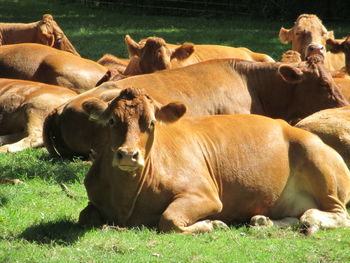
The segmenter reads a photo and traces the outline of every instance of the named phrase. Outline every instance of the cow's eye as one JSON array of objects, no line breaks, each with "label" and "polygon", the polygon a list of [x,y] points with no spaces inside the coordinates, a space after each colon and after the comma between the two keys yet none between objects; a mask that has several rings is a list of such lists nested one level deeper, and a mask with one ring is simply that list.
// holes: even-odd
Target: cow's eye
[{"label": "cow's eye", "polygon": [[108,122],[110,126],[113,126],[115,122],[115,121],[112,117],[111,120],[110,118]]}]

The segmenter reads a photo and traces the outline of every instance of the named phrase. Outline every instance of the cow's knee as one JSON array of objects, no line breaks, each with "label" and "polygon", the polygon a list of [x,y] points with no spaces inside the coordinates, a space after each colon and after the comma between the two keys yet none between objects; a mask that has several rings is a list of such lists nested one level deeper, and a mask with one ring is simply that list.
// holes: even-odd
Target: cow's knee
[{"label": "cow's knee", "polygon": [[96,207],[91,204],[87,204],[89,205],[83,209],[80,213],[78,221],[79,224],[87,226],[91,226],[98,227],[102,226],[105,222],[105,221],[100,213]]}]

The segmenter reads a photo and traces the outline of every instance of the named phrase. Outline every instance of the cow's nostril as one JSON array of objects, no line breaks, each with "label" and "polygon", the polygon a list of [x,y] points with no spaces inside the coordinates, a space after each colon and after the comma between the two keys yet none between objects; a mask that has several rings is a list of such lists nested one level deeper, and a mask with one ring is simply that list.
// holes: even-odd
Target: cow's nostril
[{"label": "cow's nostril", "polygon": [[137,160],[139,153],[137,150],[133,155],[132,158],[133,160]]}]

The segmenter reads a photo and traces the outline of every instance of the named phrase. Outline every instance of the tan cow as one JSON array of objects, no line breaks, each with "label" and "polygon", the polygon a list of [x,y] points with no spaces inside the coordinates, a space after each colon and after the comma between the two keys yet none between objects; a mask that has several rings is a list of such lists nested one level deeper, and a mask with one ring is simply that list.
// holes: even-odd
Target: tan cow
[{"label": "tan cow", "polygon": [[155,72],[155,71],[159,70],[182,67],[200,62],[211,59],[222,58],[237,58],[251,61],[268,62],[274,62],[274,60],[268,55],[253,52],[246,48],[236,48],[227,46],[215,45],[195,45],[191,43],[185,43],[181,45],[175,45],[166,43],[164,39],[157,37],[150,37],[137,43],[128,35],[126,35],[125,40],[126,44],[131,60],[124,72],[125,75],[135,75]]},{"label": "tan cow", "polygon": [[188,104],[188,114],[194,116],[221,114],[252,113],[264,115],[275,118],[281,118],[293,123],[321,109],[348,105],[329,74],[324,68],[320,56],[309,57],[309,61],[295,64],[267,63],[243,61],[232,59],[211,60],[181,68],[156,72],[151,74],[140,75],[124,79],[117,82],[107,82],[96,88],[78,96],[49,115],[44,124],[44,137],[45,145],[50,153],[55,156],[70,157],[77,155],[87,156],[92,148],[96,152],[98,152],[106,137],[104,129],[97,127],[95,123],[91,122],[81,106],[84,101],[90,97],[94,97],[107,101],[119,94],[120,89],[130,87],[143,88],[154,98],[163,104],[176,100]]},{"label": "tan cow", "polygon": [[336,54],[343,53],[345,56],[345,66],[343,71],[346,73],[348,78],[349,78],[350,72],[350,36],[348,36],[348,37],[341,41],[332,39],[327,39],[327,46],[332,53]]},{"label": "tan cow", "polygon": [[43,45],[30,43],[19,44],[0,46],[0,78],[11,78],[36,81],[66,87],[80,93],[92,88],[102,79],[104,79],[108,69],[94,61],[75,56],[75,55]]},{"label": "tan cow", "polygon": [[350,168],[350,106],[340,108],[323,110],[315,113],[302,120],[295,125],[298,127],[304,129],[316,134],[327,144],[336,150],[343,158],[348,167]]},{"label": "tan cow", "polygon": [[107,223],[120,226],[134,227],[142,225],[158,227],[161,232],[175,231],[182,233],[207,232],[233,222],[246,222],[257,215],[280,221],[289,217],[300,218],[301,226],[305,232],[311,234],[322,228],[350,227],[350,219],[345,207],[350,198],[350,173],[340,155],[326,145],[316,136],[301,129],[292,127],[283,121],[256,115],[222,115],[181,118],[186,111],[186,105],[175,101],[161,107],[148,95],[137,89],[127,88],[109,104],[97,99],[92,99],[83,103],[83,107],[90,115],[94,119],[109,130],[108,140],[101,153],[94,162],[84,181],[89,200],[88,205],[80,214],[78,223],[97,226]]},{"label": "tan cow", "polygon": [[29,81],[10,79],[0,79],[0,152],[16,152],[31,147],[36,147],[43,146],[42,131],[45,117],[56,107],[77,95],[74,91],[58,86],[50,85],[42,83]]},{"label": "tan cow", "polygon": [[56,22],[50,14],[44,14],[42,20],[36,22],[30,23],[0,23],[0,45],[16,44],[21,43],[38,43],[46,45],[65,51],[69,52],[75,55],[80,56],[74,47],[63,32]]},{"label": "tan cow", "polygon": [[[292,50],[298,51],[301,55],[302,59],[305,60],[306,56],[305,52],[308,45],[312,43],[324,45],[325,47],[327,38],[334,38],[334,34],[333,31],[327,31],[322,22],[316,15],[310,14],[301,14],[297,19],[293,27],[290,29],[281,28],[279,34],[280,41],[285,44],[291,41],[292,45]],[[344,54],[332,54],[331,52],[327,52],[325,58],[325,64],[328,69],[332,71],[337,71],[344,67]]]}]

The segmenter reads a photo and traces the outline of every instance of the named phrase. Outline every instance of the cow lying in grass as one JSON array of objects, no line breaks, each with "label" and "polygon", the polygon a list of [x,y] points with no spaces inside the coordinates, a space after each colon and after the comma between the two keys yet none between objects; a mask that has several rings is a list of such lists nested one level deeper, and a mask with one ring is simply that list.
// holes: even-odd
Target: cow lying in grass
[{"label": "cow lying in grass", "polygon": [[231,59],[212,60],[177,69],[156,72],[124,79],[117,82],[107,82],[92,90],[80,95],[68,103],[60,107],[49,115],[44,124],[44,136],[45,146],[52,155],[65,157],[82,156],[87,157],[91,149],[98,152],[106,137],[104,129],[89,120],[81,105],[90,97],[94,97],[107,101],[118,95],[121,89],[129,87],[144,88],[154,99],[163,104],[176,100],[188,104],[188,115],[197,116],[219,114],[252,113],[259,114],[275,118],[280,118],[293,123],[321,109],[344,106],[348,104],[329,74],[324,68],[321,56],[313,56],[306,62],[291,64],[251,62]]},{"label": "cow lying in grass", "polygon": [[84,181],[90,203],[80,214],[78,223],[97,226],[107,223],[120,226],[130,227],[143,225],[158,227],[161,232],[175,231],[182,233],[208,232],[232,222],[245,222],[258,217],[257,222],[264,222],[261,218],[269,217],[269,224],[275,220],[280,222],[289,217],[300,218],[300,223],[305,232],[311,234],[322,228],[350,227],[350,220],[345,205],[350,199],[350,173],[341,157],[316,136],[301,129],[292,127],[283,121],[256,115],[222,115],[182,118],[186,111],[186,105],[175,101],[162,106],[145,93],[135,88],[126,88],[109,104],[95,98],[85,101],[82,106],[91,118],[103,125],[108,131],[107,141],[88,173]]},{"label": "cow lying in grass", "polygon": [[0,79],[0,152],[13,152],[20,151],[27,148],[43,146],[42,131],[45,117],[56,107],[77,95],[74,91],[58,86],[49,85],[41,83],[29,81],[10,79]]},{"label": "cow lying in grass", "polygon": [[157,37],[150,37],[137,43],[128,35],[126,35],[125,40],[129,55],[131,59],[124,72],[125,75],[135,75],[155,72],[156,71],[165,69],[178,68],[204,61],[206,60],[222,58],[237,58],[250,61],[267,62],[275,62],[270,56],[263,54],[254,52],[246,48],[237,48],[219,45],[195,45],[191,43],[185,43],[181,45],[167,44],[164,39]]},{"label": "cow lying in grass", "polygon": [[107,80],[106,78],[107,68],[94,61],[75,56],[69,53],[46,46],[38,44],[28,43],[0,46],[0,78],[10,78],[36,81],[66,87],[80,93],[95,87],[97,83]]},{"label": "cow lying in grass", "polygon": [[36,22],[30,23],[0,23],[0,45],[16,44],[21,43],[38,43],[46,45],[65,51],[69,52],[75,55],[80,56],[74,47],[64,33],[50,14],[44,14],[42,20]]}]

